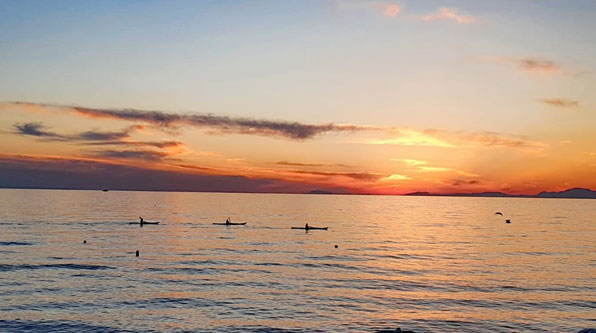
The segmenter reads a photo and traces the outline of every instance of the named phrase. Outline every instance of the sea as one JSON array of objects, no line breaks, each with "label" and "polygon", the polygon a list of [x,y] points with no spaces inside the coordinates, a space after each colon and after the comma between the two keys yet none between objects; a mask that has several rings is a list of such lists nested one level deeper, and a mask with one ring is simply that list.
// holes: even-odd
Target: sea
[{"label": "sea", "polygon": [[[262,194],[2,189],[0,193],[0,332],[372,332],[399,328],[416,332],[572,332],[596,327],[596,200],[568,199],[430,197],[351,195]],[[213,225],[230,217],[233,222],[248,222],[245,226]],[[290,228],[307,224],[329,230],[295,230]],[[160,221],[160,225],[133,225],[141,216],[147,221]]]}]

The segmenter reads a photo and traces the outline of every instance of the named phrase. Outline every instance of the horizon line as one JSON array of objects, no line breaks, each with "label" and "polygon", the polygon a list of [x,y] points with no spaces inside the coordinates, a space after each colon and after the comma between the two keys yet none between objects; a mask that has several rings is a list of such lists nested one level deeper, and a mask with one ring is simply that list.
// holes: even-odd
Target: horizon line
[{"label": "horizon line", "polygon": [[[596,197],[592,198],[588,197],[537,197],[541,193],[561,193],[576,189],[582,189],[594,192],[596,191],[588,188],[579,187],[575,187],[560,191],[542,191],[535,194],[513,194],[502,192],[489,191],[481,192],[462,192],[440,193],[432,193],[420,191],[401,194],[393,193],[337,193],[325,191],[326,193],[292,192],[266,192],[230,191],[222,191],[176,190],[165,190],[118,189],[106,189],[110,192],[159,192],[182,193],[209,193],[232,194],[276,194],[299,195],[321,195],[328,196],[333,195],[348,196],[395,196],[418,197],[458,197],[491,198],[552,199],[596,199]],[[0,186],[0,190],[48,190],[79,191],[102,191],[106,188],[70,188],[48,187],[10,187]],[[487,195],[481,195],[486,193],[499,194],[503,196],[497,195],[493,196]]]}]

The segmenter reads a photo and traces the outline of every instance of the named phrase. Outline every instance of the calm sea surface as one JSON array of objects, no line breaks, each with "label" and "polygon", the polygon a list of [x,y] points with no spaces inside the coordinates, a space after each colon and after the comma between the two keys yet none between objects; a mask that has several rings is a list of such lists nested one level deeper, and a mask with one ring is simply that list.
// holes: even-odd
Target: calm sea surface
[{"label": "calm sea surface", "polygon": [[[192,331],[247,332],[256,331],[355,332],[398,327],[419,332],[574,332],[596,325],[596,200],[303,195],[14,190],[0,190],[0,332],[44,331]],[[292,231],[289,227],[307,224],[330,227],[328,231]],[[233,221],[248,221],[248,226],[215,226],[211,222],[224,222],[229,215]],[[139,218],[162,221],[160,225],[128,225]],[[503,217],[493,214],[501,210]]]}]

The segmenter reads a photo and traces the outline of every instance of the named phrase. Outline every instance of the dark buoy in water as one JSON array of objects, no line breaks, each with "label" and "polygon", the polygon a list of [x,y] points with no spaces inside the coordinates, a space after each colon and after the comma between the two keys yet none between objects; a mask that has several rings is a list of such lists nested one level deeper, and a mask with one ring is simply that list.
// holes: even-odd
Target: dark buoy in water
[{"label": "dark buoy in water", "polygon": [[511,223],[511,221],[512,220],[508,219],[507,218],[506,223],[510,224],[508,223]]},{"label": "dark buoy in water", "polygon": [[136,250],[136,257],[139,257],[139,250]]},{"label": "dark buoy in water", "polygon": [[82,242],[85,244],[88,242],[85,240]]},{"label": "dark buoy in water", "polygon": [[337,248],[338,248],[338,247],[337,243],[334,247]]}]

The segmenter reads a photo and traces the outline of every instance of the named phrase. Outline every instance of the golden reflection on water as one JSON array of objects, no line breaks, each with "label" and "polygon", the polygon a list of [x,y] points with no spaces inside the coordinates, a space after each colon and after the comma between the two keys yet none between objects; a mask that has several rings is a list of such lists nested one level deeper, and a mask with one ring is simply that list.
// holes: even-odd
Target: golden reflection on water
[{"label": "golden reflection on water", "polygon": [[[23,241],[33,245],[0,246],[3,267],[0,271],[0,309],[5,320],[80,322],[101,327],[138,330],[249,330],[253,327],[360,331],[384,326],[426,331],[487,331],[519,326],[529,330],[547,326],[554,331],[564,331],[571,327],[589,327],[593,313],[596,285],[594,245],[596,201],[584,200],[457,198],[192,193],[0,190],[0,241]],[[215,226],[211,222],[220,222],[230,215],[233,221],[249,221],[247,226]],[[329,231],[290,230],[290,226],[302,226],[306,222],[314,226],[329,226]],[[127,225],[139,217],[163,222],[156,226]],[[506,216],[494,215],[501,210]]]}]

